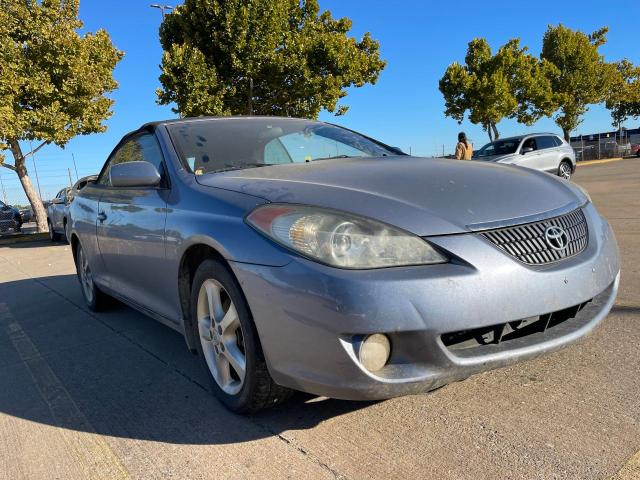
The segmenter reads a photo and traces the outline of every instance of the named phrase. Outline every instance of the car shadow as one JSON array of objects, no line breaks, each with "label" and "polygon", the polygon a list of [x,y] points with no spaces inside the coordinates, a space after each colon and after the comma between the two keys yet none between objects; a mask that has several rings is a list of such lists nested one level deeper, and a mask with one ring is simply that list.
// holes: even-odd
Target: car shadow
[{"label": "car shadow", "polygon": [[250,416],[241,416],[228,412],[207,390],[207,380],[198,358],[189,352],[181,334],[119,303],[103,313],[92,313],[85,309],[75,274],[46,276],[0,283],[0,386],[0,414],[64,428],[112,436],[181,444],[224,444],[250,441],[294,430],[309,429],[330,418],[350,414],[373,403],[341,401],[297,393],[284,404]]}]

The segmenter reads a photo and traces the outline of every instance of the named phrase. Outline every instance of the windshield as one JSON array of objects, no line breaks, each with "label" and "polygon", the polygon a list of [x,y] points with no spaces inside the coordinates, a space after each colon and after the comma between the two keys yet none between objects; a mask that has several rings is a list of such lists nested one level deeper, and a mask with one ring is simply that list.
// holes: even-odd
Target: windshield
[{"label": "windshield", "polygon": [[477,151],[477,158],[498,155],[502,155],[511,154],[515,153],[517,149],[521,139],[505,139],[503,140],[498,140],[484,145],[481,149]]},{"label": "windshield", "polygon": [[306,162],[332,158],[366,157],[395,155],[400,154],[386,146],[347,129],[315,121],[279,118],[216,118],[181,122],[167,125],[168,130],[185,166],[192,172],[198,175],[208,173],[269,165]]}]

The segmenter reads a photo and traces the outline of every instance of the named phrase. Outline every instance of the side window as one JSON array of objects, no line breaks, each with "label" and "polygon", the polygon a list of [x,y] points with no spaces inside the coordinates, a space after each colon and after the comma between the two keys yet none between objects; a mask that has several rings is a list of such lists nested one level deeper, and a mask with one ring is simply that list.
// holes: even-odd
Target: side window
[{"label": "side window", "polygon": [[536,150],[537,148],[536,138],[530,138],[526,140],[525,141],[522,146],[521,151],[525,148],[531,148],[532,150]]},{"label": "side window", "polygon": [[557,147],[558,146],[562,146],[563,144],[563,142],[559,137],[555,136],[553,137],[552,137]]},{"label": "side window", "polygon": [[123,144],[111,155],[100,176],[96,183],[103,185],[109,185],[109,172],[112,166],[117,164],[135,161],[146,161],[154,165],[162,176],[164,172],[162,161],[162,154],[159,146],[155,138],[152,134],[141,134],[130,139]]},{"label": "side window", "polygon": [[553,136],[542,136],[536,138],[536,142],[538,150],[539,149],[544,149],[553,148],[557,147]]}]

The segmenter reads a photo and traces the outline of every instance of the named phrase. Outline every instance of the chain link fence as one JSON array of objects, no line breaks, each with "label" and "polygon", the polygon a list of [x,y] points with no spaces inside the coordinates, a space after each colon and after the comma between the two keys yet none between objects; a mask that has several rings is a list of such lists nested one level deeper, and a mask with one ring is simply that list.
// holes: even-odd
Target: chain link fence
[{"label": "chain link fence", "polygon": [[596,134],[571,137],[571,145],[574,149],[577,162],[584,161],[624,157],[636,155],[640,155],[640,129],[624,130]]}]

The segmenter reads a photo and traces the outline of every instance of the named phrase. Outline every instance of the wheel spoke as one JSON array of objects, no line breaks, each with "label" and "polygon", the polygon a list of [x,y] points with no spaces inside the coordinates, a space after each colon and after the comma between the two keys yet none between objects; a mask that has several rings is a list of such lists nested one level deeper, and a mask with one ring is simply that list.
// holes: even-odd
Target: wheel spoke
[{"label": "wheel spoke", "polygon": [[229,361],[223,356],[219,356],[215,362],[215,366],[217,373],[217,379],[219,384],[223,389],[227,388],[232,381],[233,380],[231,376],[230,367]]},{"label": "wheel spoke", "polygon": [[200,337],[204,340],[208,342],[212,341],[211,328],[211,320],[209,316],[198,319],[198,326]]},{"label": "wheel spoke", "polygon": [[223,335],[229,333],[233,333],[239,325],[239,318],[235,306],[232,302],[230,306],[224,315],[219,324],[222,330]]},{"label": "wheel spoke", "polygon": [[209,281],[205,283],[205,287],[207,296],[207,301],[209,312],[210,317],[215,321],[223,318],[224,314],[220,295],[221,293],[220,287],[213,282]]},{"label": "wheel spoke", "polygon": [[[235,342],[228,341],[224,343],[225,347],[223,354],[226,359],[233,368],[237,374],[241,383],[244,379],[246,368],[246,358],[238,348]],[[235,335],[234,338],[235,341]]]}]

